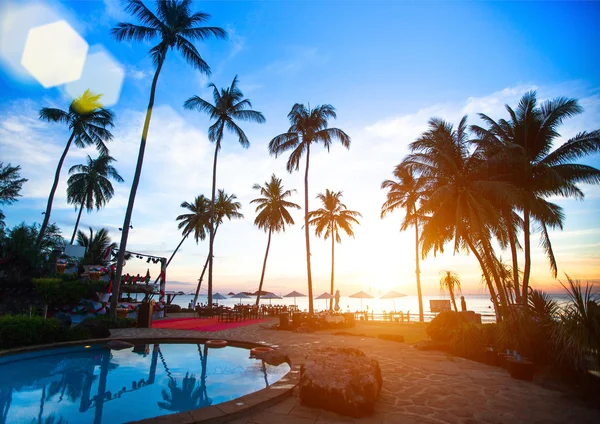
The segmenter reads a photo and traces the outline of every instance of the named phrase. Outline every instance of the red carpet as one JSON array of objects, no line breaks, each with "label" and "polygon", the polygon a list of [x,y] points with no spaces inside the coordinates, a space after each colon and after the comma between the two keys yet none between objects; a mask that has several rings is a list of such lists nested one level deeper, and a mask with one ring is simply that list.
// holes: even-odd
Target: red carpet
[{"label": "red carpet", "polygon": [[176,329],[198,331],[205,331],[209,332],[220,331],[239,327],[264,322],[268,321],[263,319],[256,319],[232,322],[219,322],[217,318],[204,319],[194,318],[174,318],[170,319],[157,320],[152,323],[153,328],[159,328]]}]

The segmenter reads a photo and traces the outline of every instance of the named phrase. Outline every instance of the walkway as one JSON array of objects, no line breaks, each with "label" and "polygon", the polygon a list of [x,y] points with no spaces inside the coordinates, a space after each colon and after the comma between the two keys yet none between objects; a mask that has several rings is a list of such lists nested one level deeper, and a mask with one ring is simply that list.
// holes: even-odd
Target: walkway
[{"label": "walkway", "polygon": [[309,349],[319,346],[336,346],[357,347],[380,362],[384,383],[373,416],[360,419],[343,417],[331,412],[301,406],[297,394],[255,415],[232,421],[231,424],[311,424],[344,423],[371,424],[452,423],[476,424],[481,423],[578,423],[600,423],[600,410],[590,409],[558,392],[541,387],[533,383],[514,380],[502,369],[436,352],[421,352],[405,344],[377,339],[352,336],[336,336],[323,332],[308,334],[271,330],[264,324],[256,324],[230,330],[206,333],[195,331],[159,329],[128,329],[112,330],[113,335],[119,337],[204,337],[268,343],[279,346],[287,351],[294,364],[301,363]]}]

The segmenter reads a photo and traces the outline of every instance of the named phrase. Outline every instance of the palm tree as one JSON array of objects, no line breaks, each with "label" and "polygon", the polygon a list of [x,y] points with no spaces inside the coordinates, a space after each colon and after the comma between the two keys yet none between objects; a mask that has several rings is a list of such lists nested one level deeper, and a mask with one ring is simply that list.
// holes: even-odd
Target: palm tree
[{"label": "palm tree", "polygon": [[[28,180],[21,177],[19,173],[20,169],[20,166],[13,166],[9,163],[5,166],[3,162],[0,161],[0,205],[11,204],[17,201],[17,198],[20,197],[20,191],[23,184]],[[5,226],[4,220],[5,216],[0,209],[0,229]]]},{"label": "palm tree", "polygon": [[578,159],[600,151],[600,129],[589,132],[583,131],[553,150],[554,141],[559,137],[558,128],[564,120],[583,112],[576,99],[561,97],[547,101],[538,106],[536,91],[530,91],[521,98],[516,110],[506,105],[510,120],[499,119],[498,123],[483,113],[479,115],[488,127],[472,126],[472,131],[479,136],[478,142],[485,145],[492,143],[503,147],[493,159],[497,163],[510,165],[511,174],[507,178],[524,192],[524,200],[514,205],[523,215],[524,264],[521,297],[521,303],[527,304],[529,281],[531,270],[531,222],[536,222],[541,229],[541,243],[546,253],[552,273],[556,278],[557,266],[548,233],[548,228],[562,228],[564,219],[561,207],[545,200],[550,196],[574,197],[582,200],[585,194],[578,188],[577,183],[600,184],[600,170],[590,166],[573,162]]},{"label": "palm tree", "polygon": [[[217,159],[223,138],[225,129],[233,133],[244,148],[248,148],[250,144],[248,139],[244,132],[235,121],[263,123],[266,121],[262,113],[251,109],[252,105],[249,99],[244,99],[243,93],[238,86],[238,80],[236,75],[229,87],[220,90],[212,83],[207,86],[213,89],[213,97],[214,105],[196,95],[191,97],[183,104],[186,109],[207,113],[214,122],[210,127],[208,132],[210,141],[215,143],[212,180],[211,205],[215,205],[216,191],[216,181]],[[210,232],[208,280],[208,303],[212,305],[213,250],[214,246],[215,224],[216,213],[214,208],[211,208]]]},{"label": "palm tree", "polygon": [[104,143],[112,140],[112,134],[108,128],[113,127],[113,113],[109,110],[103,108],[100,102],[101,94],[93,94],[90,90],[86,90],[82,95],[72,101],[67,112],[56,108],[41,108],[39,115],[40,119],[49,122],[56,122],[65,124],[69,127],[71,134],[58,163],[52,187],[49,196],[43,222],[39,232],[36,247],[39,250],[50,219],[53,201],[58,184],[63,163],[72,143],[79,148],[94,145],[101,154],[108,155],[108,149]]},{"label": "palm tree", "polygon": [[183,229],[182,234],[183,235],[182,239],[167,262],[165,267],[169,267],[168,266],[182,244],[189,235],[193,232],[196,243],[200,240],[204,240],[206,236],[206,230],[208,226],[210,214],[210,204],[207,198],[203,195],[199,195],[195,199],[193,203],[183,202],[180,206],[188,210],[190,213],[184,214],[177,216],[176,220],[180,221],[178,225],[178,229]]},{"label": "palm tree", "polygon": [[200,12],[192,13],[190,9],[191,0],[173,0],[169,1],[161,0],[157,2],[157,11],[156,15],[139,0],[129,0],[126,7],[126,11],[138,18],[142,25],[127,23],[120,23],[110,31],[117,41],[148,41],[158,37],[161,41],[149,51],[156,69],[152,82],[147,110],[143,129],[135,172],[125,217],[117,261],[113,291],[117,294],[111,298],[111,316],[115,316],[119,291],[120,281],[133,208],[141,174],[146,143],[154,102],[157,81],[169,50],[179,50],[188,64],[206,75],[210,75],[210,68],[190,40],[203,40],[213,37],[222,39],[226,38],[226,32],[220,27],[203,27],[199,25],[209,20],[210,15]]},{"label": "palm tree", "polygon": [[105,259],[106,253],[109,249],[114,249],[117,247],[116,243],[111,240],[107,228],[102,228],[95,233],[91,227],[89,227],[89,237],[79,229],[77,236],[77,244],[86,248],[86,252],[82,260],[82,264],[89,264],[94,265],[103,264],[107,263]]},{"label": "palm tree", "polygon": [[301,209],[299,205],[285,200],[296,190],[284,190],[281,179],[272,174],[270,181],[266,182],[264,187],[258,184],[253,185],[253,189],[259,190],[262,197],[254,199],[249,203],[257,203],[256,211],[258,214],[255,219],[254,225],[268,233],[268,241],[266,249],[256,301],[258,306],[263,285],[272,232],[276,232],[285,231],[285,224],[294,225],[294,221],[287,208]]},{"label": "palm tree", "polygon": [[461,288],[459,275],[454,272],[450,271],[441,271],[442,277],[440,280],[440,290],[448,292],[451,298],[455,311],[458,312],[458,311],[455,299],[455,290],[460,292]]},{"label": "palm tree", "polygon": [[443,251],[444,244],[454,239],[454,251],[467,250],[472,252],[480,264],[499,319],[501,312],[496,295],[499,295],[501,306],[507,306],[507,301],[501,279],[498,272],[498,260],[494,254],[491,239],[495,234],[501,244],[506,238],[501,232],[501,211],[517,199],[514,186],[507,182],[490,178],[487,165],[487,157],[480,148],[470,153],[466,115],[460,122],[456,129],[449,123],[437,118],[431,119],[429,123],[430,128],[409,146],[412,153],[403,160],[402,165],[412,169],[425,179],[427,198],[423,201],[420,209],[423,215],[430,215],[423,225],[421,237],[421,247],[423,256],[432,251]]},{"label": "palm tree", "polygon": [[67,191],[67,203],[79,205],[79,212],[70,244],[73,244],[83,209],[85,208],[89,213],[93,210],[95,205],[97,210],[105,206],[112,198],[114,194],[114,190],[110,178],[118,182],[123,182],[122,178],[111,164],[115,159],[108,155],[100,155],[97,159],[93,159],[87,154],[87,164],[74,165],[69,171],[70,177],[67,182],[68,186]]},{"label": "palm tree", "polygon": [[312,279],[310,255],[309,225],[308,220],[309,207],[308,196],[308,179],[310,152],[310,146],[314,143],[322,143],[329,152],[333,139],[338,139],[345,148],[349,149],[351,140],[347,134],[338,128],[328,128],[328,119],[337,117],[334,106],[328,105],[320,105],[313,109],[302,104],[296,103],[291,110],[288,116],[291,125],[287,132],[279,135],[272,139],[269,144],[269,152],[276,157],[288,150],[292,150],[286,166],[288,172],[298,171],[302,155],[306,152],[306,164],[304,180],[305,190],[305,209],[304,224],[305,232],[309,313],[314,314],[313,302]]},{"label": "palm tree", "polygon": [[[235,201],[238,197],[234,194],[228,195],[223,189],[219,189],[217,195],[215,206],[216,222],[213,238],[215,238],[218,229],[224,218],[230,220],[243,218],[243,214],[238,211],[241,209],[241,203]],[[198,282],[198,284],[193,303],[195,306],[197,300],[204,275],[209,264],[210,255],[208,255]],[[213,304],[209,302],[209,306]]]},{"label": "palm tree", "polygon": [[419,319],[422,323],[424,320],[422,293],[420,279],[419,252],[419,215],[420,211],[416,205],[424,199],[426,195],[425,191],[426,183],[425,179],[417,177],[412,169],[406,166],[398,165],[395,169],[393,174],[396,180],[384,180],[381,186],[382,189],[389,189],[387,196],[386,202],[382,205],[381,218],[399,208],[404,208],[406,213],[399,230],[404,231],[411,225],[415,226],[415,256],[416,266],[415,270],[417,290],[419,306]]},{"label": "palm tree", "polygon": [[[325,240],[330,237],[332,242],[331,249],[332,256],[331,263],[331,281],[330,294],[334,295],[334,250],[335,242],[341,243],[341,238],[339,234],[340,227],[349,236],[354,237],[354,233],[352,227],[352,223],[360,224],[356,218],[362,215],[358,212],[347,209],[345,204],[341,203],[342,191],[333,192],[326,188],[325,194],[320,193],[316,196],[322,203],[323,207],[308,213],[309,224],[315,226],[315,232],[317,236],[324,235]],[[333,299],[330,299],[330,310],[333,310]]]}]

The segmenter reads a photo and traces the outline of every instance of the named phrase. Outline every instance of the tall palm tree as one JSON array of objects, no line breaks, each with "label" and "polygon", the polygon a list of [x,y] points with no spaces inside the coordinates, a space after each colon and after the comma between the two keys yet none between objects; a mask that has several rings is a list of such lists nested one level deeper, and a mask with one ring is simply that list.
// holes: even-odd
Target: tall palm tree
[{"label": "tall palm tree", "polygon": [[306,163],[304,179],[305,193],[305,211],[304,220],[306,252],[309,311],[310,315],[314,314],[311,265],[308,215],[309,211],[308,192],[308,181],[310,149],[312,143],[322,143],[329,152],[333,139],[338,139],[345,148],[349,149],[351,141],[350,137],[341,129],[328,127],[328,119],[337,117],[334,106],[328,105],[320,105],[313,109],[302,104],[296,103],[287,116],[291,125],[287,132],[279,135],[272,139],[269,144],[269,152],[276,157],[288,150],[292,150],[286,166],[288,172],[298,171],[302,155],[306,152]]},{"label": "tall palm tree", "polygon": [[424,322],[424,316],[422,294],[420,279],[419,252],[419,215],[420,211],[417,206],[426,196],[425,190],[426,186],[426,180],[416,176],[414,170],[406,166],[398,165],[394,170],[393,174],[396,180],[384,180],[381,186],[382,189],[389,189],[386,200],[382,206],[381,218],[399,208],[404,208],[406,213],[399,230],[404,231],[411,225],[415,226],[415,258],[416,266],[415,270],[417,290],[419,306],[419,321]]},{"label": "tall palm tree", "polygon": [[[317,197],[321,202],[323,207],[308,213],[309,225],[315,226],[315,232],[318,237],[323,235],[325,240],[331,236],[331,280],[330,293],[333,297],[334,291],[334,260],[335,256],[334,251],[335,242],[341,243],[341,238],[338,231],[341,229],[349,236],[354,237],[354,233],[352,228],[352,224],[360,224],[356,217],[361,217],[360,213],[356,211],[348,210],[345,204],[341,203],[342,191],[334,192],[326,189],[325,193],[319,193]],[[330,299],[330,310],[333,310],[333,299]]]},{"label": "tall palm tree", "polygon": [[[501,306],[507,306],[507,301],[498,270],[498,261],[494,254],[491,238],[503,229],[499,225],[502,221],[500,211],[514,202],[517,197],[514,188],[510,183],[490,178],[486,162],[487,158],[480,149],[469,151],[469,136],[467,130],[466,115],[455,129],[450,123],[437,118],[430,119],[429,129],[410,145],[411,153],[403,160],[402,165],[412,169],[425,179],[428,195],[421,206],[422,215],[430,215],[423,225],[421,237],[421,248],[424,256],[431,251],[443,251],[445,243],[454,240],[454,252],[465,250],[472,252],[480,264],[499,319],[501,311],[496,296],[499,295]],[[502,236],[497,241],[502,242],[506,237]]]},{"label": "tall palm tree", "polygon": [[116,243],[112,241],[106,228],[102,228],[95,233],[91,227],[89,227],[89,236],[79,230],[77,234],[77,244],[86,248],[86,252],[82,260],[82,264],[91,264],[96,265],[101,264],[105,264],[106,260],[104,258],[108,249],[116,249]]},{"label": "tall palm tree", "polygon": [[[251,109],[252,105],[249,99],[245,99],[242,92],[238,86],[238,80],[236,75],[229,87],[220,90],[212,83],[207,86],[213,89],[213,97],[214,105],[198,96],[192,96],[183,104],[186,109],[207,113],[214,122],[208,130],[209,140],[215,144],[212,181],[211,205],[215,205],[216,191],[216,177],[218,153],[221,147],[225,129],[237,136],[239,142],[244,148],[248,148],[250,144],[246,135],[235,121],[240,121],[262,123],[266,122],[262,113]],[[213,254],[216,217],[215,208],[211,208],[210,235],[208,275],[208,303],[212,304]]]},{"label": "tall palm tree", "polygon": [[206,75],[210,75],[210,67],[203,59],[191,40],[205,40],[211,37],[226,39],[226,32],[220,27],[204,27],[199,25],[209,20],[210,15],[202,12],[192,13],[190,9],[191,0],[157,0],[157,11],[156,15],[139,0],[129,0],[126,7],[126,11],[137,18],[142,24],[120,23],[110,31],[117,41],[148,41],[155,38],[159,38],[159,43],[151,48],[149,52],[156,68],[151,87],[149,101],[142,133],[136,168],[124,221],[116,268],[113,290],[116,295],[111,297],[111,316],[115,316],[123,264],[135,198],[141,174],[146,143],[154,102],[156,88],[159,76],[169,50],[179,50],[188,64]]},{"label": "tall palm tree", "polygon": [[258,184],[253,185],[253,189],[259,190],[262,197],[254,199],[249,203],[257,203],[256,211],[258,214],[255,219],[254,225],[268,233],[268,241],[266,249],[256,301],[258,306],[263,285],[272,232],[276,232],[285,231],[285,224],[294,225],[294,221],[287,208],[301,209],[300,205],[284,200],[293,194],[294,190],[284,190],[281,179],[272,174],[271,180],[265,183],[264,187]]},{"label": "tall palm tree", "polygon": [[102,95],[93,93],[87,89],[82,95],[72,101],[67,112],[56,108],[42,108],[38,116],[41,120],[66,124],[71,132],[70,136],[58,163],[48,200],[43,223],[40,229],[35,248],[39,250],[50,219],[53,201],[59,181],[62,166],[72,143],[79,148],[94,145],[101,154],[108,155],[108,149],[104,143],[112,140],[112,134],[108,128],[113,127],[113,113],[109,110],[103,108],[100,100]]},{"label": "tall palm tree", "polygon": [[[216,222],[213,238],[216,238],[217,231],[224,218],[230,220],[243,218],[243,214],[238,211],[241,209],[241,203],[236,201],[237,197],[235,194],[228,195],[223,189],[219,189],[217,195],[215,206]],[[210,255],[209,255],[206,260],[200,277],[195,295],[193,304],[196,304],[203,278],[209,263]],[[213,304],[209,302],[210,305]],[[210,223],[210,216],[209,221]]]},{"label": "tall palm tree", "polygon": [[210,202],[204,195],[200,195],[195,198],[194,203],[183,202],[180,206],[191,212],[177,216],[176,220],[180,221],[178,225],[178,229],[182,229],[182,239],[167,262],[166,267],[168,266],[184,241],[192,233],[194,233],[194,238],[197,244],[199,240],[204,240],[206,236],[206,230],[208,226],[210,217]]},{"label": "tall palm tree", "polygon": [[[20,166],[13,166],[9,163],[5,166],[3,162],[0,161],[0,205],[11,204],[17,201],[17,198],[20,197],[20,193],[23,183],[29,180],[20,177]],[[0,209],[0,229],[5,226],[4,220],[5,216]]]},{"label": "tall palm tree", "polygon": [[578,159],[600,151],[600,130],[583,131],[553,150],[554,143],[560,136],[558,129],[564,120],[583,112],[576,99],[561,97],[544,102],[538,106],[536,91],[532,91],[523,95],[515,111],[506,104],[506,109],[510,116],[509,120],[501,119],[497,122],[484,114],[479,115],[486,124],[487,128],[472,125],[472,130],[479,138],[478,142],[482,144],[498,143],[503,147],[493,159],[501,164],[510,164],[511,175],[507,178],[524,192],[523,201],[514,205],[523,215],[524,262],[521,299],[522,304],[526,304],[531,270],[531,244],[530,240],[532,221],[537,223],[541,229],[541,243],[546,253],[553,276],[557,275],[557,266],[547,228],[562,228],[564,219],[561,207],[546,200],[550,196],[574,197],[583,200],[584,194],[576,183],[600,184],[600,171],[594,167],[573,162]]},{"label": "tall palm tree", "polygon": [[195,375],[187,372],[182,380],[182,386],[178,387],[176,378],[170,377],[168,384],[169,392],[163,389],[162,394],[163,402],[159,401],[158,405],[160,409],[177,412],[182,412],[210,405],[212,401],[206,397],[200,385],[197,381]]},{"label": "tall palm tree", "polygon": [[115,159],[108,155],[100,155],[97,159],[93,159],[87,154],[87,165],[80,164],[72,166],[69,171],[70,177],[67,182],[68,186],[67,191],[67,202],[79,206],[79,211],[74,230],[70,243],[72,245],[76,235],[82,212],[84,208],[90,213],[95,207],[98,210],[106,205],[112,198],[114,194],[114,190],[110,178],[120,183],[124,181],[117,171],[111,164]]},{"label": "tall palm tree", "polygon": [[455,299],[455,290],[460,292],[461,288],[459,275],[454,272],[450,271],[441,271],[442,277],[440,280],[440,290],[448,292],[451,298],[452,303],[456,312],[458,311]]}]

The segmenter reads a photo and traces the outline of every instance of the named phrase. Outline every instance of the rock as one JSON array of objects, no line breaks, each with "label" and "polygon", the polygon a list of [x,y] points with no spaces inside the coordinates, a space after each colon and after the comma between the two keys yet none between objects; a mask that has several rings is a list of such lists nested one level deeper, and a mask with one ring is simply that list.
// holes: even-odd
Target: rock
[{"label": "rock", "polygon": [[291,367],[291,361],[288,355],[284,351],[280,350],[270,350],[272,351],[261,352],[257,352],[254,358],[263,360],[267,364],[275,366],[279,366],[283,363],[288,363]]},{"label": "rock", "polygon": [[124,341],[116,340],[112,340],[103,345],[104,349],[105,348],[113,350],[121,350],[134,347],[134,345],[130,343]]},{"label": "rock", "polygon": [[423,340],[411,345],[415,348],[419,350],[428,350],[447,351],[449,350],[449,346],[447,342],[442,342],[430,340]]},{"label": "rock", "polygon": [[111,334],[108,328],[108,324],[92,319],[88,319],[90,320],[85,320],[77,326],[85,329],[88,333],[90,338],[105,338],[110,337]]},{"label": "rock", "polygon": [[362,351],[352,348],[321,348],[308,354],[302,367],[299,388],[300,399],[304,405],[326,409],[344,415],[355,417],[361,417],[373,413],[374,404],[382,386],[382,377],[379,362],[366,356]]},{"label": "rock", "polygon": [[382,339],[387,340],[398,342],[404,342],[404,338],[402,335],[392,334],[380,334],[379,333],[378,338]]},{"label": "rock", "polygon": [[338,336],[348,336],[365,337],[369,337],[364,333],[355,333],[344,331],[341,331],[333,333],[333,335]]},{"label": "rock", "polygon": [[310,333],[314,331],[310,327],[307,322],[306,324],[305,322],[301,324],[300,325],[300,326],[294,330],[295,332],[300,333]]}]

